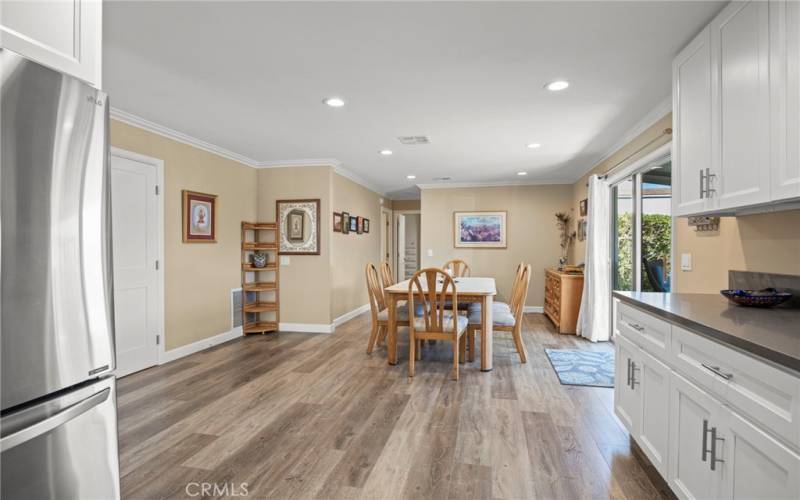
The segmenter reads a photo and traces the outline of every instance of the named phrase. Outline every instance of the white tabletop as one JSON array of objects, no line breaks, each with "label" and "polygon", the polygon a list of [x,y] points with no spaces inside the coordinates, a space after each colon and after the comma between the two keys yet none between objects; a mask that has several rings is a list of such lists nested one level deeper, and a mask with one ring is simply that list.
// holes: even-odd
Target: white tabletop
[{"label": "white tabletop", "polygon": [[[459,278],[454,278],[457,293],[461,296],[475,296],[496,295],[496,286],[494,278],[478,277],[461,277]],[[408,294],[409,288],[409,280],[405,280],[384,289],[386,292],[392,294]],[[427,291],[427,280],[419,279],[424,291]],[[441,290],[441,285],[437,283],[437,288]]]}]

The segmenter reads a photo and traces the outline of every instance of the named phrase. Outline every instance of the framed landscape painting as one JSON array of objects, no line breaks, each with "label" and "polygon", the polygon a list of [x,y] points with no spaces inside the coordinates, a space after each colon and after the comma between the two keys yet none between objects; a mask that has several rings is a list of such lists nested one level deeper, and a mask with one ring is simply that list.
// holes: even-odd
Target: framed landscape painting
[{"label": "framed landscape painting", "polygon": [[507,248],[507,212],[503,211],[495,212],[454,212],[454,247],[459,248]]}]

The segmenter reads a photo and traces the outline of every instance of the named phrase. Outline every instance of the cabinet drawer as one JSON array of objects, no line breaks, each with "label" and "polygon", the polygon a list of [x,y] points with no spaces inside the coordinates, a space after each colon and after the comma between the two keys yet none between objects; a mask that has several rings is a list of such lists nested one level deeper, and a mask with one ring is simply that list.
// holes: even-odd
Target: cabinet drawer
[{"label": "cabinet drawer", "polygon": [[620,302],[617,309],[617,329],[620,334],[633,341],[648,352],[661,359],[665,359],[670,348],[670,338],[671,324],[652,315],[630,306],[626,303]]},{"label": "cabinet drawer", "polygon": [[774,367],[766,362],[723,345],[680,327],[674,325],[672,339],[672,359],[677,369],[700,384],[710,389],[722,399],[745,415],[751,418],[761,426],[796,446],[800,447],[800,376],[796,376]]}]

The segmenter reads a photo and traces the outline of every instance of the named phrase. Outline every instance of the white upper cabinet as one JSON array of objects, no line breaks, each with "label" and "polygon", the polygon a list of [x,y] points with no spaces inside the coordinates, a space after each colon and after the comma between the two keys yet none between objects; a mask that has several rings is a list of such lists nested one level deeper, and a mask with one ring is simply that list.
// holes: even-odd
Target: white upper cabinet
[{"label": "white upper cabinet", "polygon": [[101,84],[102,0],[0,0],[0,46],[18,53],[30,59],[57,70],[81,79],[99,88]]},{"label": "white upper cabinet", "polygon": [[709,29],[705,28],[673,61],[673,172],[674,186],[673,190],[674,214],[681,215],[705,211],[708,207],[708,202],[703,192],[704,187],[702,178],[711,167],[711,67],[709,35]]},{"label": "white upper cabinet", "polygon": [[673,61],[674,197],[674,214],[681,216],[706,213],[735,213],[742,208],[769,207],[774,203],[800,198],[800,4],[795,1],[775,0],[767,1],[732,1]]},{"label": "white upper cabinet", "polygon": [[772,51],[771,56],[771,89],[773,118],[771,131],[772,135],[772,199],[780,200],[800,197],[800,2],[795,1],[789,2],[781,1],[772,3],[770,14]]},{"label": "white upper cabinet", "polygon": [[769,62],[769,3],[761,1],[730,3],[710,25],[712,80],[712,165],[711,176],[707,179],[709,196],[718,200],[716,206],[721,210],[768,202],[770,197],[770,140],[769,127],[770,107]]}]

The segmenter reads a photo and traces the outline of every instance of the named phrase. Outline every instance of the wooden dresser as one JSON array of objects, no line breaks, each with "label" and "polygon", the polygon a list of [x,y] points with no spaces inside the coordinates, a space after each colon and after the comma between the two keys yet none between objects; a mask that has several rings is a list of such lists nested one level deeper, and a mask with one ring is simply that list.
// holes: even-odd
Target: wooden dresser
[{"label": "wooden dresser", "polygon": [[554,324],[558,332],[564,334],[575,334],[577,321],[580,307],[584,279],[583,274],[567,273],[552,269],[546,269],[545,282],[545,298],[544,313]]}]

